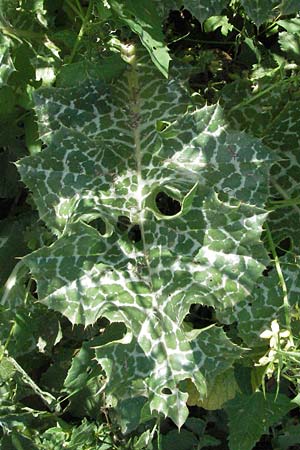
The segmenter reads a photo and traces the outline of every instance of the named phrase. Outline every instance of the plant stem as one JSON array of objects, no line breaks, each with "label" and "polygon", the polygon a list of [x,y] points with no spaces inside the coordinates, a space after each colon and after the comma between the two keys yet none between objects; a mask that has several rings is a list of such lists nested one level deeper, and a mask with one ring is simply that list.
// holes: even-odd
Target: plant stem
[{"label": "plant stem", "polygon": [[69,59],[69,63],[71,63],[73,60],[77,51],[84,34],[86,26],[90,18],[91,13],[93,4],[93,0],[90,0],[86,14],[84,18],[83,19],[82,25],[78,34],[77,37],[76,41],[73,48]]},{"label": "plant stem", "polygon": [[160,417],[157,418],[157,424],[156,422],[157,428],[157,448],[158,450],[162,450],[161,434],[160,431]]},{"label": "plant stem", "polygon": [[[290,307],[288,299],[288,292],[284,277],[281,268],[280,262],[277,254],[276,251],[275,245],[272,237],[270,229],[267,223],[266,222],[265,227],[267,236],[270,248],[274,261],[277,273],[279,280],[283,293],[283,304],[285,316],[285,320],[287,329],[291,332],[291,324],[290,311]],[[292,334],[290,334],[290,335],[292,339]]]}]

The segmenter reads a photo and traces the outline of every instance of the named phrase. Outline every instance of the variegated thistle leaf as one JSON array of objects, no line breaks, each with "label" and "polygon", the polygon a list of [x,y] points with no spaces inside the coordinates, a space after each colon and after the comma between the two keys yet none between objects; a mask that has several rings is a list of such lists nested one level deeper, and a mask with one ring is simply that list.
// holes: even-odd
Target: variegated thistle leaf
[{"label": "variegated thistle leaf", "polygon": [[221,109],[218,105],[196,109],[183,86],[174,79],[166,80],[155,71],[145,57],[132,56],[132,63],[118,82],[111,86],[91,82],[72,89],[41,89],[36,98],[36,109],[39,117],[41,133],[48,147],[40,154],[22,159],[18,166],[23,180],[31,190],[42,218],[59,236],[52,246],[40,249],[24,258],[37,282],[39,301],[68,317],[71,323],[92,324],[102,315],[111,321],[125,323],[128,332],[122,340],[110,343],[97,350],[97,357],[108,376],[107,393],[118,399],[139,395],[148,396],[150,409],[170,416],[181,427],[189,412],[185,405],[188,395],[180,386],[180,380],[191,379],[202,396],[205,392],[205,377],[213,378],[226,369],[240,356],[241,350],[230,341],[222,330],[216,328],[205,331],[188,332],[184,320],[192,303],[209,305],[220,311],[231,308],[249,294],[263,269],[267,257],[259,238],[266,215],[263,205],[268,192],[266,180],[272,157],[266,147],[244,133],[228,131]]},{"label": "variegated thistle leaf", "polygon": [[[288,302],[291,306],[296,305],[300,290],[299,264],[300,218],[300,166],[299,147],[300,143],[299,132],[300,123],[299,92],[299,80],[297,76],[292,83],[282,80],[277,80],[278,88],[270,93],[266,83],[267,78],[260,80],[257,93],[251,93],[249,81],[237,81],[223,90],[224,103],[228,108],[229,120],[236,129],[245,129],[263,140],[273,152],[278,154],[278,160],[272,167],[270,173],[270,196],[274,201],[269,203],[271,211],[268,217],[268,224],[274,244],[280,252],[287,253],[280,257],[280,265],[287,289]],[[276,319],[285,327],[283,304],[284,293],[274,265],[266,278],[262,277],[256,288],[249,297],[235,307],[230,320],[227,314],[228,321],[237,321],[239,333],[248,346],[263,346],[267,343],[259,337],[263,331],[270,328],[272,320]],[[224,317],[221,311],[219,318]]]}]

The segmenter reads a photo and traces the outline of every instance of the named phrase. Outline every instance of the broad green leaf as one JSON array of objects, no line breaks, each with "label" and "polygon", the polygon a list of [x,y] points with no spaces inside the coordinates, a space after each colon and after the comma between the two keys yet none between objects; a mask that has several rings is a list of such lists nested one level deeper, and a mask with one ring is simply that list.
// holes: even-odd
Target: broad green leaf
[{"label": "broad green leaf", "polygon": [[37,155],[25,158],[19,162],[19,169],[23,180],[32,191],[42,219],[57,233],[58,239],[49,247],[43,247],[23,259],[37,282],[39,302],[65,315],[73,324],[80,323],[87,326],[103,316],[113,322],[124,322],[128,332],[123,338],[100,346],[96,351],[97,360],[107,374],[106,395],[113,404],[123,399],[145,396],[149,410],[170,416],[179,427],[186,421],[188,411],[185,405],[188,395],[179,388],[180,381],[190,378],[203,397],[206,386],[205,378],[212,379],[230,367],[243,351],[233,344],[221,329],[187,331],[183,322],[193,302],[208,305],[221,312],[231,308],[250,294],[268,259],[260,239],[266,212],[263,208],[268,192],[266,180],[274,158],[271,152],[257,140],[242,132],[230,132],[220,106],[207,106],[201,109],[194,106],[180,82],[173,78],[166,80],[154,69],[147,58],[138,56],[118,82],[111,85],[91,81],[73,88],[41,89],[36,97],[41,132],[48,147]]},{"label": "broad green leaf", "polygon": [[240,0],[240,1],[244,8],[246,13],[253,22],[258,26],[269,20],[275,19],[276,17],[286,15],[297,13],[300,9],[298,0]]},{"label": "broad green leaf", "polygon": [[[300,11],[300,7],[299,2],[298,0],[282,0],[279,6],[281,15],[288,15],[296,13]],[[290,19],[288,20],[292,20],[294,19]]]},{"label": "broad green leaf", "polygon": [[250,396],[241,395],[230,401],[226,404],[225,409],[228,415],[229,421],[229,446],[230,450],[252,450],[256,443],[264,433],[268,433],[269,427],[279,422],[282,417],[286,415],[289,411],[295,407],[289,398],[280,393],[275,400],[275,395],[271,394],[267,394],[265,399],[263,392],[256,392]]},{"label": "broad green leaf", "polygon": [[12,270],[21,256],[28,252],[28,248],[24,240],[24,234],[25,228],[29,225],[32,218],[28,214],[28,217],[24,216],[21,216],[17,219],[12,220],[8,218],[0,221],[0,265],[1,269],[0,278],[0,286],[2,286],[6,281]]},{"label": "broad green leaf", "polygon": [[217,16],[221,15],[222,11],[228,6],[230,0],[203,0],[200,2],[196,0],[167,0],[163,2],[160,2],[157,0],[158,5],[158,9],[163,16],[167,17],[171,9],[172,10],[179,10],[183,7],[191,12],[191,13],[201,24],[208,18],[212,16]]},{"label": "broad green leaf", "polygon": [[200,23],[203,23],[208,17],[220,15],[223,9],[227,7],[228,3],[228,0],[205,0],[200,2],[196,0],[187,0],[179,1],[177,0],[178,5],[180,2],[187,9],[198,19]]},{"label": "broad green leaf", "polygon": [[285,426],[283,430],[281,431],[279,435],[274,438],[273,443],[274,447],[279,449],[280,450],[288,450],[291,448],[296,447],[299,443],[300,429],[300,425],[298,424],[294,424],[296,425],[291,425]]},{"label": "broad green leaf", "polygon": [[173,450],[189,450],[193,448],[199,448],[198,446],[199,442],[197,438],[194,434],[184,428],[179,434],[177,430],[171,430],[166,434],[161,436],[161,449],[164,450],[172,449]]},{"label": "broad green leaf", "polygon": [[164,42],[164,36],[162,30],[162,24],[154,4],[151,0],[140,0],[137,2],[134,0],[124,0],[120,1],[114,0],[108,0],[108,2],[119,18],[130,27],[133,32],[137,33],[142,43],[148,51],[153,62],[161,73],[166,77],[168,76],[168,71],[170,58],[166,44]]},{"label": "broad green leaf", "polygon": [[296,62],[297,63],[299,63],[300,59],[300,33],[282,32],[280,34],[279,32],[279,37],[278,41],[280,45],[281,50],[286,53],[288,58]]},{"label": "broad green leaf", "polygon": [[253,22],[258,26],[265,22],[274,18],[279,14],[276,12],[275,7],[278,6],[279,0],[239,0],[244,8],[246,13]]},{"label": "broad green leaf", "polygon": [[85,59],[69,64],[62,66],[57,76],[56,83],[58,87],[69,87],[77,85],[91,79],[94,80],[101,80],[109,82],[113,79],[118,78],[122,73],[126,65],[119,55],[113,55],[113,56],[105,58],[102,63],[95,63]]},{"label": "broad green leaf", "polygon": [[235,396],[239,390],[232,368],[228,370],[219,374],[213,381],[208,383],[208,387],[206,396],[201,400],[197,391],[193,385],[189,386],[189,394],[188,405],[196,405],[200,407],[204,408],[208,410],[212,410],[221,409],[226,402],[231,399],[235,397]]}]

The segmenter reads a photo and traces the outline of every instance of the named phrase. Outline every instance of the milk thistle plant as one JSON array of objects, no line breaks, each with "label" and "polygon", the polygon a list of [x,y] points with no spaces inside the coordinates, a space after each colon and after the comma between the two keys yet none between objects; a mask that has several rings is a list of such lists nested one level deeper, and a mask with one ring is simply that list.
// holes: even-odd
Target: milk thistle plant
[{"label": "milk thistle plant", "polygon": [[273,447],[285,449],[284,438],[289,435],[289,445],[298,444],[299,364],[299,228],[300,169],[299,48],[300,22],[298,1],[194,1],[36,0],[0,0],[0,99],[6,106],[0,113],[1,199],[0,243],[1,287],[0,424],[0,448],[33,449],[185,449],[213,447],[246,450]]}]

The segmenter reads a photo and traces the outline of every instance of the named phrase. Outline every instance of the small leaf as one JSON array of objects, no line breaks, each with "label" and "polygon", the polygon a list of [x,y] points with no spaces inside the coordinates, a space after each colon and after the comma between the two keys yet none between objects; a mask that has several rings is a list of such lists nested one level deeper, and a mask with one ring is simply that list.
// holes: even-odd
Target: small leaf
[{"label": "small leaf", "polygon": [[210,32],[214,31],[219,28],[221,28],[221,31],[222,35],[227,36],[228,32],[232,31],[233,27],[232,23],[231,25],[227,16],[210,16],[204,23],[204,31],[206,32]]},{"label": "small leaf", "polygon": [[283,32],[279,33],[279,39],[278,39],[280,46],[281,50],[286,53],[288,58],[293,60],[298,63],[299,63],[300,59],[300,33],[296,34],[297,33],[286,32]]}]

